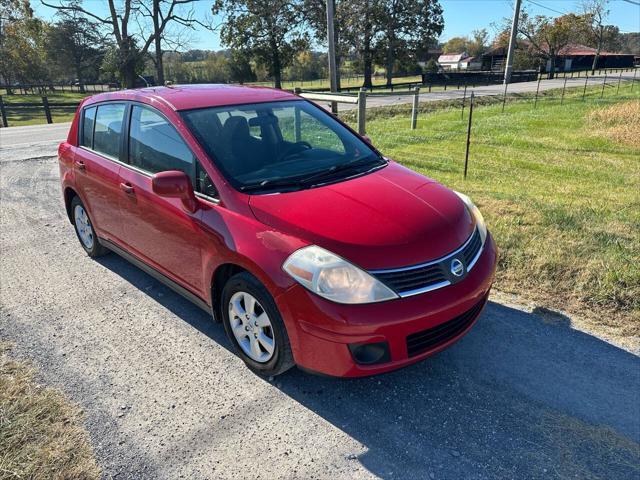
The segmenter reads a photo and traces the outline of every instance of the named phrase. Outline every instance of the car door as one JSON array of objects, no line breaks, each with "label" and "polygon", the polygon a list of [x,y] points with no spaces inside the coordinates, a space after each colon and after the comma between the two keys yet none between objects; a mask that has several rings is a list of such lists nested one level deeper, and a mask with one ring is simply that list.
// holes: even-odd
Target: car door
[{"label": "car door", "polygon": [[110,102],[87,107],[83,109],[79,135],[79,147],[74,154],[74,167],[77,189],[91,216],[97,235],[108,240],[117,241],[122,239],[122,227],[120,215],[119,202],[121,194],[119,177],[124,115],[127,104]]},{"label": "car door", "polygon": [[151,178],[154,173],[170,170],[181,170],[188,174],[195,185],[196,171],[196,159],[180,135],[164,116],[151,107],[132,103],[128,117],[128,142],[125,149],[128,167],[124,165],[120,172],[120,181],[125,188],[123,192],[122,213],[124,238],[129,250],[145,262],[169,278],[203,297],[207,297],[203,279],[203,270],[201,254],[202,232],[199,226],[200,209],[192,213],[185,210],[180,199],[157,196],[152,190]]}]

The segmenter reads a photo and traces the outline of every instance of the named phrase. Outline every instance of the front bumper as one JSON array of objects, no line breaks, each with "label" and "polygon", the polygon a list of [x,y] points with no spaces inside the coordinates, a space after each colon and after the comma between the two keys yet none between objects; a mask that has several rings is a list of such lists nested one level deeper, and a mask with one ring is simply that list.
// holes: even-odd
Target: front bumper
[{"label": "front bumper", "polygon": [[[419,361],[448,347],[469,331],[479,315],[481,308],[488,295],[494,277],[497,259],[496,247],[492,237],[488,235],[483,251],[475,266],[462,282],[440,289],[411,297],[364,305],[342,305],[326,300],[297,285],[278,296],[276,301],[287,327],[295,361],[302,368],[333,376],[355,377],[373,375],[393,370]],[[407,336],[436,327],[461,316],[467,312],[472,312],[473,316],[455,334],[430,348],[410,357],[407,346]],[[348,346],[349,344],[388,342],[390,361],[365,366],[355,362]]]}]

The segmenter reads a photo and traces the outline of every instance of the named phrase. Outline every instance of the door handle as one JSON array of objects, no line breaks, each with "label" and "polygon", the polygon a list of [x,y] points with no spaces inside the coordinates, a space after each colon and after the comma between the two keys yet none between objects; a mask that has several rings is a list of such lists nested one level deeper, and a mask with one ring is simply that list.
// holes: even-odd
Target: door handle
[{"label": "door handle", "polygon": [[124,192],[128,194],[132,194],[134,193],[134,189],[132,185],[128,183],[120,183],[120,187]]},{"label": "door handle", "polygon": [[86,167],[84,162],[82,161],[76,161],[76,165],[79,170],[86,170]]}]

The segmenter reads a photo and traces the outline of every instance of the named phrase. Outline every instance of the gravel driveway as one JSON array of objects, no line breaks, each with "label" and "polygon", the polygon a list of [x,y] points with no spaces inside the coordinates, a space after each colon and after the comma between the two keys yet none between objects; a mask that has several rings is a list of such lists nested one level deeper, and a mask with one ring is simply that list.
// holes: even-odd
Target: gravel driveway
[{"label": "gravel driveway", "polygon": [[0,263],[0,339],[16,342],[15,355],[35,362],[43,382],[61,388],[86,411],[88,429],[106,478],[264,478],[347,478],[595,478],[638,479],[640,473],[640,361],[636,355],[572,328],[568,317],[542,317],[491,301],[474,330],[452,348],[420,364],[383,376],[358,380],[327,379],[294,370],[270,383],[255,376],[233,355],[220,325],[213,324],[207,315],[113,253],[94,262],[84,254],[65,215],[61,199],[55,152],[57,141],[67,133],[59,125],[0,129],[1,154]]}]

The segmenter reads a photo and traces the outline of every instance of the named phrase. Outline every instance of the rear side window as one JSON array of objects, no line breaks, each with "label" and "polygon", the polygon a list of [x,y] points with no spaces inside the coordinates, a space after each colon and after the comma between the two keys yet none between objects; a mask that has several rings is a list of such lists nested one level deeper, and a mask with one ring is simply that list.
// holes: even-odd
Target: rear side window
[{"label": "rear side window", "polygon": [[82,129],[81,145],[89,148],[93,148],[93,134],[95,119],[96,111],[96,107],[92,107],[84,110]]},{"label": "rear side window", "polygon": [[125,104],[104,104],[98,106],[96,115],[94,133],[93,146],[93,150],[113,158],[118,159],[119,155],[123,121],[125,108]]},{"label": "rear side window", "polygon": [[185,172],[193,179],[194,173],[194,159],[193,155],[173,126],[159,114],[147,108],[133,106],[131,111],[129,145],[129,163],[143,170],[153,173],[170,170],[179,170]]}]

